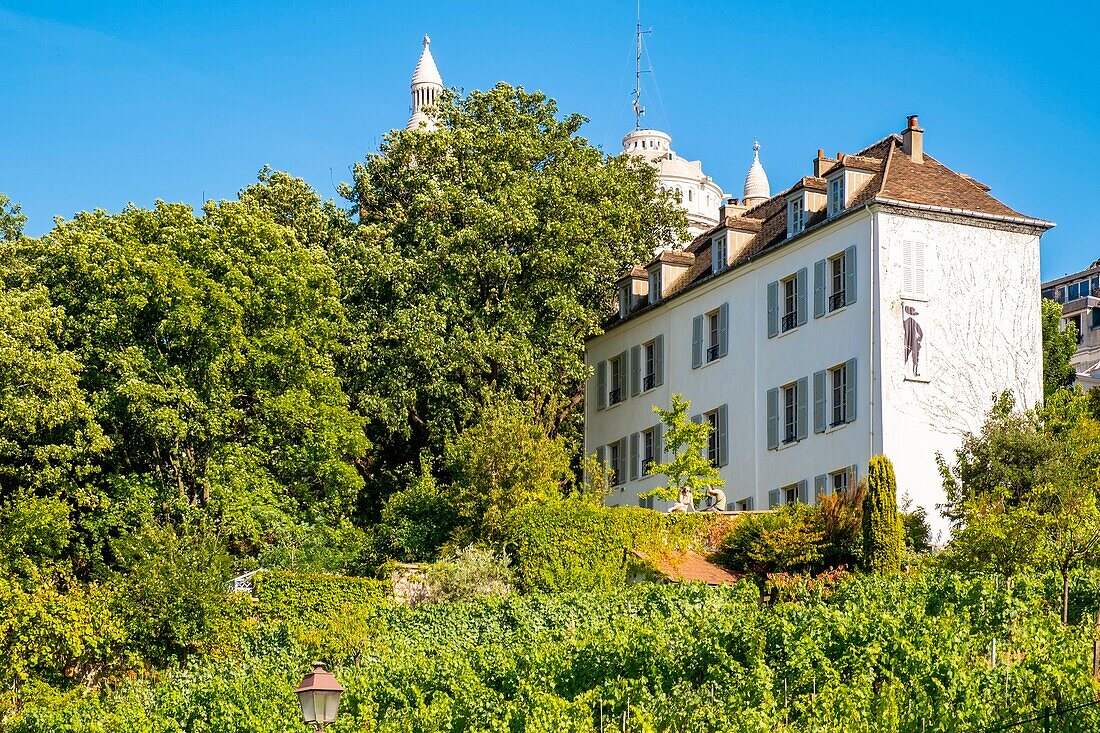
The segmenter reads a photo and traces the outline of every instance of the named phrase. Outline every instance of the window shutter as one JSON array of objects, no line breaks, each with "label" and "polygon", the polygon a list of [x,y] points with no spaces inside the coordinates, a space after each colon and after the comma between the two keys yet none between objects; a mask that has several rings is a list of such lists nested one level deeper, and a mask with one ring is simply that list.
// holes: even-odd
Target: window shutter
[{"label": "window shutter", "polygon": [[814,315],[816,319],[826,314],[826,260],[817,260],[814,265]]},{"label": "window shutter", "polygon": [[825,432],[827,426],[826,407],[826,382],[827,372],[824,370],[814,372],[813,378],[814,390],[814,433],[821,433]]},{"label": "window shutter", "polygon": [[924,242],[913,242],[913,260],[914,294],[922,297],[926,296],[926,264],[925,260],[926,252]]},{"label": "window shutter", "polygon": [[627,391],[629,386],[628,382],[630,363],[630,355],[629,348],[620,353],[618,360],[618,365],[619,371],[618,382],[621,390],[620,401],[624,401],[628,395]]},{"label": "window shutter", "polygon": [[713,275],[724,269],[719,246],[720,238],[717,237],[711,240],[711,260],[712,258],[711,271]]},{"label": "window shutter", "polygon": [[703,422],[703,418],[702,414],[698,414],[691,417],[691,422],[698,424],[702,423]]},{"label": "window shutter", "polygon": [[855,303],[857,299],[857,282],[856,275],[857,271],[856,246],[853,245],[846,248],[844,257],[845,297],[845,305],[850,305]]},{"label": "window shutter", "polygon": [[773,281],[768,283],[767,290],[767,306],[768,338],[774,337],[778,334],[779,326],[778,303],[778,281]]},{"label": "window shutter", "polygon": [[664,461],[665,448],[664,435],[664,427],[662,423],[658,423],[654,428],[654,460],[659,463]]},{"label": "window shutter", "polygon": [[857,380],[856,365],[856,359],[854,358],[846,362],[845,419],[847,423],[855,422],[857,411],[856,397],[857,395],[856,384]]},{"label": "window shutter", "polygon": [[729,311],[729,302],[722,304],[719,310],[719,328],[718,337],[719,357],[725,357],[728,352]]},{"label": "window shutter", "polygon": [[778,388],[773,388],[768,390],[767,395],[767,448],[770,450],[778,448],[779,419],[778,408]]},{"label": "window shutter", "polygon": [[802,325],[806,323],[807,317],[807,300],[808,272],[806,268],[801,268],[796,275],[796,319],[797,325]]},{"label": "window shutter", "polygon": [[659,386],[663,384],[664,378],[664,360],[663,335],[658,335],[654,341],[654,386]]},{"label": "window shutter", "polygon": [[911,241],[902,241],[902,289],[903,293],[910,294],[914,293],[914,276],[913,251],[915,243]]},{"label": "window shutter", "polygon": [[600,361],[596,366],[597,409],[600,410],[607,408],[608,389],[607,388],[607,361]]},{"label": "window shutter", "polygon": [[606,447],[601,445],[596,448],[596,460],[599,466],[605,470],[606,470]]},{"label": "window shutter", "polygon": [[749,496],[744,499],[744,506],[746,511],[754,511],[755,497]]},{"label": "window shutter", "polygon": [[823,474],[815,477],[814,481],[815,487],[815,496],[818,498],[828,495],[828,476]]},{"label": "window shutter", "polygon": [[619,484],[624,484],[627,479],[626,465],[628,456],[627,452],[628,448],[628,438],[625,436],[619,440],[619,462],[616,470],[619,480]]},{"label": "window shutter", "polygon": [[808,379],[804,377],[798,380],[797,387],[796,440],[801,440],[806,439],[808,432]]},{"label": "window shutter", "polygon": [[728,429],[728,404],[723,404],[718,409],[718,439],[719,457],[718,466],[721,467],[729,464]]},{"label": "window shutter", "polygon": [[797,484],[797,492],[800,503],[810,504],[810,500],[808,484],[808,480],[802,479]]},{"label": "window shutter", "polygon": [[850,469],[849,477],[848,478],[849,486],[854,487],[858,485],[859,479],[858,466],[857,464],[853,464]]},{"label": "window shutter", "polygon": [[703,315],[698,315],[693,318],[692,335],[692,368],[698,368],[702,365],[703,353]]},{"label": "window shutter", "polygon": [[773,509],[781,505],[781,493],[779,489],[773,489],[769,491],[768,508]]},{"label": "window shutter", "polygon": [[638,344],[630,348],[631,387],[631,396],[637,396],[641,391],[641,367],[642,369],[641,348]]},{"label": "window shutter", "polygon": [[630,479],[635,481],[639,476],[639,433],[635,432],[630,435],[629,471]]}]

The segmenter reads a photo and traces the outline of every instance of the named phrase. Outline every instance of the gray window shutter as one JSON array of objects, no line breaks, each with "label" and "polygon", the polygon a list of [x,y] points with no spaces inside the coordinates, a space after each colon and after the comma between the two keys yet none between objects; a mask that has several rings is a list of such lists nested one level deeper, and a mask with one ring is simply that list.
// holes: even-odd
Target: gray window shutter
[{"label": "gray window shutter", "polygon": [[826,312],[826,260],[817,260],[814,266],[814,314],[815,318],[822,317]]},{"label": "gray window shutter", "polygon": [[662,423],[658,423],[654,428],[654,460],[657,462],[663,462],[664,460],[665,447],[664,438],[664,427]]},{"label": "gray window shutter", "polygon": [[806,268],[802,268],[796,274],[796,324],[801,325],[805,324],[807,319],[807,298],[808,272]]},{"label": "gray window shutter", "polygon": [[797,487],[798,498],[801,503],[810,504],[810,500],[808,484],[807,480],[803,479],[798,482]]},{"label": "gray window shutter", "polygon": [[859,481],[858,465],[854,464],[850,467],[849,482],[850,486],[854,486],[858,485]]},{"label": "gray window shutter", "polygon": [[619,440],[619,462],[617,468],[617,474],[619,478],[619,483],[624,484],[627,479],[626,465],[628,457],[627,451],[628,449],[628,438],[625,436]]},{"label": "gray window shutter", "polygon": [[845,251],[845,305],[856,303],[857,287],[857,281],[856,277],[857,269],[856,248],[854,245],[848,247]]},{"label": "gray window shutter", "polygon": [[728,427],[728,405],[724,404],[718,408],[718,437],[719,457],[718,466],[721,467],[729,464]]},{"label": "gray window shutter", "polygon": [[819,498],[828,494],[828,476],[823,474],[815,477],[814,481],[815,487],[815,496]]},{"label": "gray window shutter", "polygon": [[773,489],[769,491],[768,508],[773,509],[781,505],[781,493],[779,489]]},{"label": "gray window shutter", "polygon": [[654,341],[654,386],[659,386],[663,384],[664,378],[664,348],[663,335],[658,335]]},{"label": "gray window shutter", "polygon": [[796,440],[802,440],[806,438],[808,434],[808,378],[804,377],[798,380],[797,389]]},{"label": "gray window shutter", "polygon": [[855,422],[857,411],[856,399],[857,395],[856,386],[857,379],[856,366],[856,358],[846,361],[845,419],[846,423]]},{"label": "gray window shutter", "polygon": [[642,366],[641,359],[641,346],[635,345],[630,350],[631,386],[631,396],[637,396],[641,391],[641,370]]},{"label": "gray window shutter", "polygon": [[693,423],[699,424],[703,422],[703,418],[702,414],[697,414],[690,418]]},{"label": "gray window shutter", "polygon": [[630,448],[629,459],[630,463],[629,470],[630,479],[635,481],[639,476],[639,433],[635,432],[630,435]]},{"label": "gray window shutter", "polygon": [[729,313],[729,303],[724,303],[720,306],[719,313],[719,330],[718,337],[719,357],[725,357],[728,352]]},{"label": "gray window shutter", "polygon": [[778,292],[778,281],[773,281],[768,283],[767,290],[767,304],[768,338],[774,337],[779,333]]},{"label": "gray window shutter", "polygon": [[826,378],[827,372],[824,370],[814,372],[813,378],[814,390],[814,433],[821,433],[825,432],[827,426],[826,407]]},{"label": "gray window shutter", "polygon": [[749,496],[744,500],[745,510],[749,511],[753,511],[755,507],[754,508],[755,501],[755,497]]},{"label": "gray window shutter", "polygon": [[608,390],[607,383],[607,361],[600,361],[596,366],[597,409],[601,410],[607,407]]},{"label": "gray window shutter", "polygon": [[596,460],[599,465],[605,469],[606,469],[606,447],[601,445],[596,448]]},{"label": "gray window shutter", "polygon": [[620,401],[624,401],[628,395],[629,383],[628,383],[630,363],[630,355],[629,348],[620,353],[618,360],[619,374],[618,380],[621,392],[620,397]]},{"label": "gray window shutter", "polygon": [[698,368],[702,365],[703,355],[703,315],[698,315],[693,318],[692,335],[692,368]]},{"label": "gray window shutter", "polygon": [[778,388],[773,388],[768,390],[767,395],[767,447],[769,450],[778,448],[779,420],[778,397]]}]

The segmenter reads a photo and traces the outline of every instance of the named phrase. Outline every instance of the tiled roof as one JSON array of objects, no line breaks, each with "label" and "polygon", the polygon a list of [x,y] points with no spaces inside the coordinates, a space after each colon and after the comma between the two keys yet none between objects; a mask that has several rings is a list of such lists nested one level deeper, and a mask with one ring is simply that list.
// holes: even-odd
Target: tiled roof
[{"label": "tiled roof", "polygon": [[[873,172],[872,176],[849,202],[846,211],[851,211],[870,201],[898,202],[949,209],[952,213],[1020,219],[1033,226],[1050,227],[1048,223],[1033,220],[1007,206],[989,194],[989,188],[967,175],[953,171],[925,152],[922,163],[915,163],[902,149],[902,136],[892,134],[854,154],[842,156],[837,165]],[[727,217],[723,223],[696,237],[683,251],[695,256],[686,273],[667,289],[664,297],[657,304],[640,308],[637,312],[660,306],[671,297],[687,290],[712,277],[710,250],[712,236],[725,227],[756,233],[736,256],[727,269],[733,269],[790,240],[787,236],[786,196],[799,187],[825,192],[826,179],[808,176],[802,178],[793,186],[735,217]],[[828,214],[824,210],[809,213],[805,226],[807,231],[826,220]]]},{"label": "tiled roof", "polygon": [[645,279],[648,277],[648,273],[646,269],[640,266],[635,265],[623,271],[620,275],[616,282],[621,282],[632,278]]},{"label": "tiled roof", "polygon": [[738,581],[739,577],[710,562],[700,554],[690,551],[670,551],[646,554],[635,550],[634,554],[641,559],[660,575],[673,582],[700,582],[710,585],[732,584]]}]

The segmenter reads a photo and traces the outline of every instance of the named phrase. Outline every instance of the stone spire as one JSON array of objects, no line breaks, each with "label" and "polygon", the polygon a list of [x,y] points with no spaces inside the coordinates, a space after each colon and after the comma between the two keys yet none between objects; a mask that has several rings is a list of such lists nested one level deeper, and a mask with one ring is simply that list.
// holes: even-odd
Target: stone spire
[{"label": "stone spire", "polygon": [[425,34],[423,42],[423,50],[415,70],[411,83],[412,113],[406,128],[410,130],[423,127],[429,130],[434,129],[436,123],[423,111],[424,107],[435,104],[443,88],[442,79],[430,50],[430,38]]},{"label": "stone spire", "polygon": [[754,153],[754,159],[746,176],[743,193],[743,203],[750,208],[770,199],[770,185],[764,169],[759,160],[760,143],[756,140],[753,147]]}]

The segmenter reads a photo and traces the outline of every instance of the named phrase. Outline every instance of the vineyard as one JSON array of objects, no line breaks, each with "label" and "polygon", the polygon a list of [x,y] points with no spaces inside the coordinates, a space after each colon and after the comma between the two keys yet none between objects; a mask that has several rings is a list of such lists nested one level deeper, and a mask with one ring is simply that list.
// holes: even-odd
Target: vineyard
[{"label": "vineyard", "polygon": [[[22,709],[7,711],[10,733],[124,731],[128,733],[269,733],[302,730],[292,689],[313,658],[329,659],[346,690],[335,731],[979,731],[1095,697],[1092,664],[1093,623],[1100,587],[1095,576],[1074,578],[1071,625],[1061,626],[1059,580],[1052,576],[1022,576],[1010,588],[992,578],[926,571],[894,577],[843,576],[834,583],[787,583],[770,603],[761,603],[757,588],[746,581],[732,587],[642,585],[596,592],[512,595],[500,600],[406,607],[362,597],[286,621],[260,608],[242,633],[239,653],[193,657],[186,665],[113,683],[101,691],[64,690],[29,681],[22,690]],[[1100,729],[1100,710],[1086,705],[1053,720],[1054,730],[1089,731]],[[1014,730],[1043,730],[1038,722]]]}]

